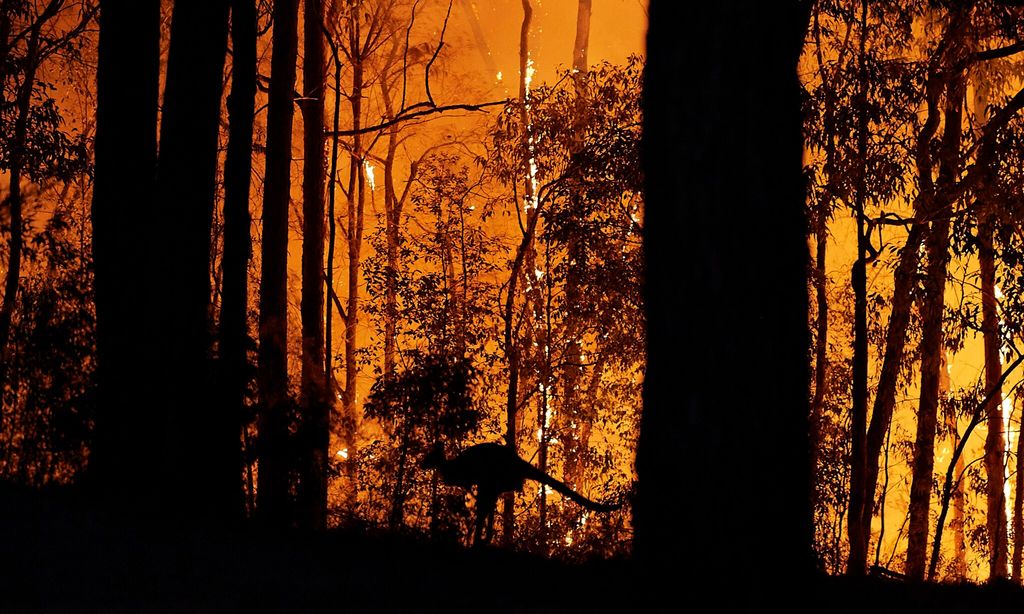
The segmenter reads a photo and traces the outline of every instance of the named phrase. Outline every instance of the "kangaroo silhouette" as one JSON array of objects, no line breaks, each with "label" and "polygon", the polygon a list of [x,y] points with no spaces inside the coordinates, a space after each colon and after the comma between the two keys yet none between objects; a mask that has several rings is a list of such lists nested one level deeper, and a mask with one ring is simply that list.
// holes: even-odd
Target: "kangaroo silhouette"
[{"label": "kangaroo silhouette", "polygon": [[426,469],[437,469],[444,484],[462,487],[469,490],[476,486],[475,522],[472,544],[489,543],[493,535],[493,525],[497,500],[502,493],[520,491],[528,479],[548,486],[587,509],[594,511],[610,511],[620,508],[621,504],[606,504],[593,501],[576,492],[560,481],[535,467],[504,445],[495,443],[482,443],[467,448],[451,459],[446,459],[442,446],[437,446],[425,456],[421,466]]}]

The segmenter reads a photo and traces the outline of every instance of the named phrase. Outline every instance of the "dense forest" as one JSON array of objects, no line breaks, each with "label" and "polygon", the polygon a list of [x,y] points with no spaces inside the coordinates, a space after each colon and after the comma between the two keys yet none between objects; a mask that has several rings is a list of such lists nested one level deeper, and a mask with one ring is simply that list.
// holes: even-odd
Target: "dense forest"
[{"label": "dense forest", "polygon": [[814,257],[810,277],[813,376],[811,414],[816,484],[813,495],[819,562],[831,573],[903,575],[913,580],[981,581],[1021,577],[1023,476],[1022,470],[1020,372],[1021,150],[1023,93],[1021,87],[1024,14],[1012,2],[815,2],[801,62],[810,245]]},{"label": "dense forest", "polygon": [[[355,609],[440,603],[389,589],[463,579],[463,607],[499,592],[507,609],[532,591],[531,608],[657,607],[685,576],[690,598],[749,605],[786,598],[793,586],[812,580],[811,595],[860,601],[918,599],[949,604],[1019,595],[1024,547],[1021,338],[1024,244],[1017,215],[1024,150],[1024,10],[1010,0],[806,1],[770,7],[740,0],[709,4],[518,0],[0,0],[0,498],[0,529],[27,566],[5,559],[0,574],[21,583],[26,605],[60,585],[58,603],[165,604],[288,610],[347,600]],[[964,582],[997,584],[988,593],[940,592]],[[203,591],[200,601],[167,601],[188,586]]]},{"label": "dense forest", "polygon": [[[556,19],[529,2],[512,4],[505,16],[469,2],[389,1],[173,2],[22,1],[0,4],[4,98],[4,297],[0,320],[3,402],[0,471],[6,480],[29,485],[84,483],[119,499],[118,509],[152,510],[225,526],[251,521],[267,528],[372,527],[467,542],[473,501],[419,464],[437,446],[450,456],[479,441],[502,442],[523,459],[592,499],[616,502],[618,511],[594,515],[546,485],[503,497],[499,528],[502,544],[568,557],[625,554],[633,537],[627,497],[633,486],[645,344],[640,283],[643,202],[639,164],[642,57],[620,53],[617,65],[590,54],[591,2],[571,3],[573,31],[540,82],[531,46]],[[619,8],[642,24],[643,4]],[[516,56],[502,59],[490,46],[513,48]],[[617,15],[599,8],[596,18],[610,21]]]}]

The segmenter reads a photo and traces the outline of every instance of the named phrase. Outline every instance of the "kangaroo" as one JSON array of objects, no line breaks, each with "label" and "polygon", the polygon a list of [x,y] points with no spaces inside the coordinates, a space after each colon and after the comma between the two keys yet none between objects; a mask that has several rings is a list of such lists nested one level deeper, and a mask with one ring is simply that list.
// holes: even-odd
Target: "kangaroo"
[{"label": "kangaroo", "polygon": [[462,487],[469,490],[476,486],[475,525],[472,544],[489,543],[493,535],[493,525],[497,500],[502,493],[519,491],[523,488],[526,480],[533,480],[548,486],[584,507],[593,511],[610,511],[620,508],[621,504],[607,504],[595,502],[574,491],[562,482],[545,473],[518,456],[507,446],[495,443],[483,443],[469,447],[451,459],[446,459],[442,446],[437,446],[425,456],[421,464],[424,469],[437,469],[444,484]]}]

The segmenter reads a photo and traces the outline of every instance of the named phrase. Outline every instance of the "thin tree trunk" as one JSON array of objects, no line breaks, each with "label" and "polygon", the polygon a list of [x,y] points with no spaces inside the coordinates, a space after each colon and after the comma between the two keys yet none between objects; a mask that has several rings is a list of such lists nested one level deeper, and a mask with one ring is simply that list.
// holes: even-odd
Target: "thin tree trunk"
[{"label": "thin tree trunk", "polygon": [[[912,290],[917,282],[920,262],[920,249],[927,231],[926,214],[944,196],[935,192],[932,176],[933,170],[932,143],[939,125],[940,114],[939,109],[944,83],[939,70],[932,68],[925,86],[926,108],[926,120],[918,136],[915,149],[915,161],[920,189],[914,204],[915,221],[911,226],[894,274],[893,300],[886,335],[885,349],[866,441],[866,470],[864,491],[873,493],[877,485],[880,452],[893,415],[897,385],[902,363],[913,298]],[[870,526],[872,509],[863,507],[863,525]]]},{"label": "thin tree trunk", "polygon": [[815,271],[816,331],[815,360],[815,390],[811,401],[809,430],[810,444],[810,457],[811,509],[817,509],[817,482],[820,442],[820,430],[826,392],[828,363],[827,357],[828,320],[827,280],[825,262],[827,254],[827,225],[823,211],[819,211],[816,233]]},{"label": "thin tree trunk", "polygon": [[[962,483],[958,481],[952,495],[954,516],[950,526],[954,536],[954,557],[953,574],[955,580],[961,581],[965,578],[966,570],[966,546],[964,526],[964,505],[965,501]],[[944,400],[948,397],[950,386],[948,359],[948,351],[943,347],[940,367],[939,386],[940,399]],[[960,436],[956,412],[951,410],[945,412],[946,428],[950,431],[952,450],[956,450],[960,443]],[[957,475],[962,475],[964,468],[964,461],[962,456],[957,458],[956,469]]]},{"label": "thin tree trunk", "polygon": [[[924,579],[929,531],[929,515],[933,480],[934,452],[943,334],[944,293],[949,253],[951,205],[943,200],[930,211],[931,224],[925,244],[927,261],[922,310],[921,369],[920,399],[916,435],[909,509],[910,513],[906,570],[907,578],[919,581]],[[943,151],[938,188],[942,189],[955,180],[959,163],[959,150],[965,82],[963,74],[953,76],[947,85],[944,132],[942,146]]]},{"label": "thin tree trunk", "polygon": [[3,409],[6,405],[7,367],[10,363],[9,348],[10,331],[19,288],[24,235],[23,202],[21,184],[25,161],[25,150],[27,143],[28,123],[38,63],[37,57],[42,18],[37,18],[29,35],[25,60],[25,71],[22,83],[18,89],[15,106],[16,114],[13,138],[10,147],[9,193],[4,202],[9,210],[11,235],[8,247],[8,258],[2,303],[0,307],[0,426],[2,426]]},{"label": "thin tree trunk", "polygon": [[[224,408],[232,413],[243,438],[246,431],[245,402],[248,384],[247,369],[248,310],[248,267],[252,249],[250,203],[253,131],[255,107],[257,58],[257,21],[255,0],[231,0],[232,79],[231,92],[228,98],[229,133],[224,172],[224,218],[223,291],[220,316],[220,355],[224,401]],[[247,464],[239,464],[239,470],[248,476]],[[248,508],[243,495],[240,501],[242,511]]]},{"label": "thin tree trunk", "polygon": [[1013,515],[1013,532],[1014,548],[1012,566],[1012,578],[1014,582],[1020,583],[1022,574],[1022,560],[1024,560],[1024,439],[1021,424],[1024,420],[1024,412],[1020,422],[1018,422],[1015,472],[1015,481]]},{"label": "thin tree trunk", "polygon": [[[533,234],[539,216],[534,201],[535,194],[532,181],[528,178],[526,184],[527,220],[527,228],[513,263],[506,295],[504,315],[504,342],[509,374],[506,398],[506,424],[505,443],[512,451],[517,452],[517,421],[520,369],[520,349],[513,337],[514,328],[513,323],[516,288],[521,273],[526,252],[532,244]],[[520,33],[519,65],[520,69],[519,85],[520,89],[521,119],[525,133],[528,122],[528,115],[526,110],[528,91],[528,49],[532,6],[529,0],[522,0],[523,18]],[[515,498],[513,492],[503,494],[503,541],[507,546],[512,543],[514,535],[514,516]],[[513,203],[517,208],[520,203]]]},{"label": "thin tree trunk", "polygon": [[324,123],[326,83],[322,0],[304,0],[304,56],[303,71],[304,87],[302,111],[304,131],[302,280],[301,316],[302,328],[301,398],[304,439],[302,445],[304,461],[301,490],[300,517],[304,525],[315,530],[326,529],[327,501],[327,465],[330,428],[330,416],[324,368],[324,228],[325,138]]},{"label": "thin tree trunk", "polygon": [[276,0],[273,12],[274,24],[267,126],[267,146],[263,209],[263,233],[260,292],[258,377],[262,412],[259,418],[260,463],[258,477],[258,513],[266,527],[280,528],[288,525],[289,471],[287,448],[289,426],[287,410],[287,261],[293,107],[297,49],[298,0]]},{"label": "thin tree trunk", "polygon": [[984,345],[986,390],[996,390],[986,408],[988,430],[985,443],[987,522],[989,553],[989,581],[1005,579],[1007,575],[1007,528],[1005,492],[1005,450],[1006,446],[1002,405],[1002,392],[999,383],[1002,372],[1000,356],[1001,344],[998,309],[995,293],[995,256],[993,242],[993,224],[990,219],[978,223],[979,246],[979,256],[982,291],[982,326]]},{"label": "thin tree trunk", "polygon": [[847,568],[848,575],[862,576],[866,569],[867,549],[870,533],[870,511],[874,502],[874,490],[866,491],[867,376],[868,359],[866,262],[867,254],[867,238],[864,231],[867,177],[867,144],[868,140],[867,75],[866,45],[868,6],[867,0],[861,1],[858,102],[859,111],[858,142],[858,163],[855,209],[857,236],[857,259],[853,266],[851,283],[854,294],[854,339],[852,373],[851,450],[850,487],[848,523],[849,554]]},{"label": "thin tree trunk", "polygon": [[[338,177],[339,143],[340,137],[338,133],[340,122],[342,64],[339,55],[337,45],[328,35],[326,40],[331,45],[333,70],[333,85],[334,92],[333,101],[332,137],[328,186],[328,246],[326,272],[326,285],[329,296],[334,294],[334,267],[336,251],[337,230],[336,207],[336,192],[339,186]],[[334,377],[333,356],[333,317],[334,311],[329,300],[326,308],[324,372],[329,390],[329,400],[333,408],[337,397],[337,385]],[[332,13],[336,8],[336,4],[332,1]]]},{"label": "thin tree trunk", "polygon": [[[395,163],[398,145],[398,125],[388,128],[387,137],[387,150],[383,167],[385,214],[386,260],[384,325],[384,377],[394,374],[396,360],[397,344],[398,294],[397,290],[399,267],[400,229],[402,204],[397,195],[394,180]],[[395,111],[389,84],[385,78],[381,80],[381,92],[387,119],[393,119]],[[411,174],[416,173],[413,167]]]},{"label": "thin tree trunk", "polygon": [[[343,435],[350,455],[354,454],[356,442],[356,411],[358,364],[357,360],[359,312],[359,277],[365,196],[365,174],[362,135],[354,134],[349,159],[350,169],[348,193],[346,238],[347,248],[347,292],[345,330],[345,384],[343,394]],[[349,99],[353,118],[352,129],[358,131],[362,124],[362,103],[364,84],[364,61],[359,55],[352,55],[352,92]],[[355,42],[352,46],[359,54],[359,15],[352,16]],[[353,472],[350,476],[350,497],[355,495],[355,476]]]},{"label": "thin tree trunk", "polygon": [[[565,337],[567,346],[562,377],[562,396],[558,427],[562,435],[565,459],[564,480],[571,487],[575,487],[585,472],[586,448],[583,443],[580,430],[583,425],[591,423],[597,418],[593,413],[584,411],[578,388],[580,380],[583,376],[583,354],[579,331],[581,322],[576,307],[583,300],[580,279],[580,270],[585,264],[586,255],[576,239],[571,237],[566,248],[568,261],[565,283]],[[572,56],[576,101],[576,109],[570,153],[575,154],[581,148],[588,119],[589,102],[586,94],[585,79],[588,68],[588,55],[592,0],[578,0],[576,33]]]},{"label": "thin tree trunk", "polygon": [[821,32],[819,20],[820,5],[816,2],[813,23],[817,63],[826,97],[823,140],[827,143],[825,169],[829,180],[823,195],[828,199],[820,203],[814,214],[814,231],[816,242],[813,280],[815,288],[816,316],[816,332],[814,382],[814,394],[811,401],[809,427],[809,461],[810,507],[814,514],[818,503],[818,465],[820,456],[821,424],[826,393],[828,371],[827,350],[829,316],[828,309],[826,261],[827,253],[828,219],[834,204],[831,187],[835,182],[837,144],[835,134],[835,93],[826,71],[821,41]]}]

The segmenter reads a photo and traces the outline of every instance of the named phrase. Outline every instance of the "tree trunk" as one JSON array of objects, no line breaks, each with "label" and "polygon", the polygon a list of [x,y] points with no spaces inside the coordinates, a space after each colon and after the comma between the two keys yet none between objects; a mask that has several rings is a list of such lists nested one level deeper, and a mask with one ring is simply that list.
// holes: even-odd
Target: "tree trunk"
[{"label": "tree trunk", "polygon": [[[396,156],[399,143],[398,138],[399,128],[396,124],[387,130],[387,149],[383,169],[385,213],[386,263],[384,325],[384,376],[392,375],[395,369],[397,345],[398,295],[399,253],[401,238],[400,231],[402,203],[397,194],[394,178]],[[390,85],[385,78],[381,80],[381,92],[387,119],[393,119],[395,115],[394,102],[391,95]],[[410,183],[415,173],[415,164],[410,171]]]},{"label": "tree trunk", "polygon": [[[564,480],[571,487],[575,487],[584,475],[587,444],[583,439],[580,425],[590,424],[598,418],[591,412],[586,412],[578,390],[580,380],[584,375],[582,345],[579,332],[581,322],[575,307],[583,300],[580,279],[580,271],[585,265],[586,254],[574,237],[570,237],[566,248],[568,263],[565,276],[565,336],[567,347],[563,361],[561,406],[558,429],[561,434],[565,459]],[[576,109],[570,154],[576,154],[581,146],[588,119],[588,101],[585,88],[585,77],[588,70],[588,55],[592,0],[578,0],[576,35],[572,55],[576,101]]]},{"label": "tree trunk", "polygon": [[[812,521],[808,506],[807,433],[808,408],[807,252],[799,91],[796,66],[808,16],[808,5],[733,2],[687,3],[651,1],[644,102],[645,238],[645,300],[648,357],[637,467],[639,483],[634,505],[635,553],[649,604],[678,593],[679,578],[685,577],[694,603],[706,597],[721,605],[750,608],[781,597],[786,588],[811,576]],[[771,354],[740,379],[723,367],[745,353],[765,351]],[[756,569],[750,591],[735,591],[736,552],[747,553],[746,563]],[[739,286],[757,296],[769,296],[754,319],[734,297]],[[679,504],[680,488],[717,503],[713,514],[701,505]],[[752,458],[771,479],[750,479],[737,494],[736,477],[750,475]],[[679,352],[700,352],[701,360],[678,369]],[[751,264],[771,253],[772,275]],[[667,564],[684,566],[678,573],[662,573]],[[758,507],[758,522],[749,521],[752,505]],[[720,233],[703,232],[709,228],[729,229]],[[747,45],[728,44],[741,38]]]},{"label": "tree trunk", "polygon": [[[11,235],[8,247],[8,258],[2,305],[0,303],[0,427],[2,427],[3,410],[7,403],[7,367],[10,363],[9,349],[8,345],[13,315],[19,288],[24,234],[23,202],[21,184],[25,161],[25,150],[27,143],[29,115],[38,65],[37,57],[42,19],[35,20],[29,35],[23,80],[18,88],[15,103],[15,121],[13,139],[10,145],[9,193],[4,202],[9,210]],[[0,81],[0,89],[5,84]]]},{"label": "tree trunk", "polygon": [[579,0],[578,5],[576,32],[573,50],[572,65],[575,70],[584,73],[588,70],[588,54],[589,38],[592,8],[592,0]]},{"label": "tree trunk", "polygon": [[[516,453],[517,447],[517,419],[521,355],[518,343],[514,338],[515,295],[526,252],[532,244],[533,234],[539,216],[536,206],[530,208],[534,203],[534,183],[528,178],[526,183],[527,219],[527,228],[513,263],[505,300],[504,319],[504,340],[508,369],[508,384],[506,392],[506,421],[505,444]],[[519,80],[521,111],[521,120],[525,134],[528,123],[528,114],[526,109],[528,92],[528,51],[532,6],[530,0],[522,0],[523,18],[520,33],[519,64],[520,72]],[[514,537],[514,517],[515,497],[513,492],[503,494],[503,543],[510,546]],[[520,203],[513,203],[517,208]]]},{"label": "tree trunk", "polygon": [[258,374],[260,395],[259,440],[260,458],[258,485],[258,513],[266,527],[280,528],[288,525],[289,471],[287,447],[289,434],[287,384],[287,263],[293,104],[293,91],[296,73],[298,0],[276,0],[273,12],[274,22],[270,88],[268,101],[266,163],[264,190],[259,326]]},{"label": "tree trunk", "polygon": [[324,174],[325,133],[324,124],[326,82],[322,0],[304,0],[304,59],[303,70],[304,88],[302,108],[304,131],[302,281],[301,317],[302,321],[301,403],[304,434],[302,445],[305,466],[302,473],[300,516],[309,528],[320,530],[326,528],[327,502],[327,467],[330,426],[330,416],[324,367]]},{"label": "tree trunk", "polygon": [[825,262],[827,254],[827,225],[824,212],[819,210],[816,231],[815,272],[816,332],[814,382],[815,386],[811,403],[809,428],[810,452],[810,509],[815,510],[817,506],[817,480],[822,417],[826,392],[828,363],[827,356],[828,322],[827,277]]},{"label": "tree trunk", "polygon": [[[224,222],[223,285],[220,318],[220,355],[224,409],[230,412],[241,435],[247,428],[246,414],[248,315],[248,267],[252,249],[250,203],[253,132],[255,108],[257,57],[257,20],[255,0],[231,0],[232,83],[227,105],[229,120],[229,134],[224,170]],[[243,512],[247,507],[244,496],[239,500]],[[239,471],[246,472],[239,458]]]},{"label": "tree trunk", "polygon": [[[348,190],[346,240],[347,246],[347,294],[345,328],[345,384],[343,394],[343,436],[351,458],[355,454],[357,423],[357,387],[358,365],[357,359],[359,312],[359,280],[365,197],[365,174],[362,135],[354,134],[349,159],[350,169]],[[354,55],[352,59],[352,91],[349,97],[353,120],[352,129],[358,131],[362,125],[362,102],[364,86],[364,65],[362,56]],[[359,16],[354,14],[352,18],[355,41],[360,41]],[[354,470],[349,476],[350,486],[348,493],[354,503],[356,485]]]},{"label": "tree trunk", "polygon": [[978,227],[980,268],[982,292],[982,325],[985,360],[985,390],[996,390],[986,408],[988,432],[985,443],[985,453],[987,518],[986,527],[989,539],[989,581],[1005,579],[1007,575],[1008,550],[1005,490],[1005,452],[1006,446],[1000,382],[1003,368],[1000,357],[1001,344],[998,309],[995,293],[995,258],[992,220],[988,219],[979,223]]},{"label": "tree trunk", "polygon": [[156,220],[152,201],[155,184],[160,58],[160,0],[100,0],[94,186],[91,212],[95,282],[98,403],[88,472],[91,485],[116,510],[144,521],[160,499],[163,482],[154,478],[153,444],[164,426],[155,407],[139,407],[139,399],[150,397],[153,368],[154,329],[149,310],[155,297],[156,277],[152,274],[153,256],[149,234]]},{"label": "tree trunk", "polygon": [[[336,202],[336,194],[338,186],[339,137],[340,121],[342,65],[337,44],[327,35],[326,40],[331,45],[333,72],[333,101],[332,136],[328,185],[328,209],[327,213],[328,223],[328,239],[326,273],[325,273],[328,297],[334,296],[334,269],[337,235]],[[329,391],[329,398],[332,409],[336,403],[338,388],[334,375],[333,358],[333,316],[335,310],[328,299],[325,322],[325,341],[324,372]],[[333,13],[337,5],[332,1],[331,8]]]},{"label": "tree trunk", "polygon": [[[944,199],[936,199],[930,211],[930,226],[925,243],[927,261],[921,312],[922,325],[921,354],[921,384],[909,509],[910,513],[906,570],[909,579],[920,581],[924,579],[929,529],[929,514],[933,480],[934,452],[943,334],[944,293],[949,253],[951,205]],[[938,189],[942,190],[955,180],[959,163],[959,150],[965,82],[963,74],[953,76],[947,85],[944,132],[942,142],[942,155]]]},{"label": "tree trunk", "polygon": [[852,369],[851,456],[848,526],[849,551],[847,573],[858,577],[865,572],[875,490],[866,491],[867,372],[868,368],[867,291],[866,273],[867,241],[865,234],[865,206],[866,202],[868,122],[867,93],[868,82],[866,48],[868,5],[867,0],[862,0],[859,41],[858,127],[858,158],[855,205],[857,236],[857,258],[852,268],[851,283],[854,294],[854,340]]},{"label": "tree trunk", "polygon": [[1016,451],[1015,480],[1013,516],[1013,532],[1014,548],[1012,566],[1012,578],[1014,582],[1020,583],[1022,574],[1022,560],[1024,560],[1024,433],[1018,430]]},{"label": "tree trunk", "polygon": [[158,264],[164,296],[155,311],[158,333],[158,373],[170,384],[159,397],[168,420],[167,449],[160,455],[169,469],[171,501],[181,506],[180,520],[223,526],[237,520],[237,497],[241,484],[238,471],[239,437],[234,414],[217,405],[210,355],[211,234],[216,185],[219,126],[229,15],[228,0],[208,0],[194,3],[176,3],[171,24],[171,40],[162,108],[157,183],[157,205],[161,218],[157,232]]},{"label": "tree trunk", "polygon": [[[928,227],[924,220],[934,201],[943,197],[935,193],[933,179],[933,141],[939,125],[940,114],[939,110],[944,82],[941,71],[932,68],[925,85],[926,119],[916,140],[915,161],[920,189],[914,203],[915,222],[911,226],[894,274],[894,288],[882,366],[880,370],[874,403],[866,439],[866,470],[864,491],[873,493],[876,488],[879,469],[879,456],[893,415],[897,385],[902,363],[913,298],[912,292],[916,282],[920,263],[920,249]],[[864,507],[862,523],[870,527],[872,509]]]},{"label": "tree trunk", "polygon": [[[950,527],[954,536],[954,555],[953,576],[956,581],[964,581],[966,574],[966,537],[964,529],[965,513],[965,500],[962,482],[958,481],[952,495],[954,516]],[[943,347],[940,369],[940,398],[944,399],[948,396],[950,385],[948,362],[948,351]],[[951,435],[951,449],[956,450],[960,443],[960,437],[956,412],[951,410],[946,412],[946,423]],[[956,461],[956,476],[963,475],[965,465],[962,455]]]}]

